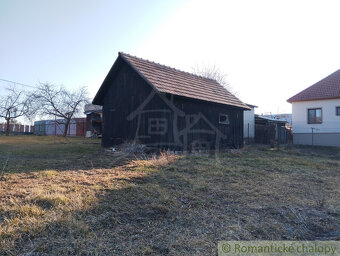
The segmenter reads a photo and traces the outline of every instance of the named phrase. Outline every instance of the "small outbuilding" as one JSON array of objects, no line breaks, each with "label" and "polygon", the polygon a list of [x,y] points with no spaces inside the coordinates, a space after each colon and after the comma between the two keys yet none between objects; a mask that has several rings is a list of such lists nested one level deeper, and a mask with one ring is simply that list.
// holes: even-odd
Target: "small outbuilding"
[{"label": "small outbuilding", "polygon": [[92,104],[86,104],[84,109],[84,113],[86,116],[86,130],[87,134],[91,136],[95,134],[96,135],[101,135],[102,133],[102,106],[100,106]]},{"label": "small outbuilding", "polygon": [[101,86],[92,103],[103,107],[103,129],[102,146],[109,147],[133,140],[151,146],[181,150],[196,150],[215,149],[223,147],[243,147],[243,111],[250,108],[221,85],[217,81],[192,74],[123,53],[119,53],[118,57]]},{"label": "small outbuilding", "polygon": [[280,120],[267,117],[258,115],[255,115],[255,143],[262,144],[272,144],[277,143],[284,144],[288,142],[290,138],[288,130],[286,129],[287,121],[282,121]]}]

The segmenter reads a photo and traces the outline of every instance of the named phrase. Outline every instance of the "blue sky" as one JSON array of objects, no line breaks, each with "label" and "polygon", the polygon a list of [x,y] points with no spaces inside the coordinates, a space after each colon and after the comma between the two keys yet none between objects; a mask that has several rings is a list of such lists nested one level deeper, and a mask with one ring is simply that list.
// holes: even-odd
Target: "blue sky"
[{"label": "blue sky", "polygon": [[[194,66],[217,66],[226,74],[228,81],[243,101],[259,106],[257,113],[290,113],[292,108],[285,100],[340,68],[340,35],[339,31],[340,17],[338,13],[340,2],[336,0],[284,0],[245,0],[235,1],[231,0],[135,1],[77,1],[54,1],[32,0],[28,1],[2,0],[0,4],[0,78],[36,85],[38,81],[46,81],[72,88],[80,86],[88,86],[91,98],[94,96],[117,56],[118,50],[190,72]],[[0,94],[8,84],[0,81]]]},{"label": "blue sky", "polygon": [[[43,1],[32,0],[28,1],[0,1],[0,29],[1,33],[0,44],[1,57],[0,62],[0,78],[11,80],[31,85],[36,85],[38,81],[48,81],[52,83],[61,84],[67,87],[88,86],[92,97],[117,56],[118,51],[132,52],[144,39],[149,37],[152,33],[177,7],[179,1],[164,2],[160,1],[77,1]],[[6,87],[7,83],[0,82],[0,87]]]}]

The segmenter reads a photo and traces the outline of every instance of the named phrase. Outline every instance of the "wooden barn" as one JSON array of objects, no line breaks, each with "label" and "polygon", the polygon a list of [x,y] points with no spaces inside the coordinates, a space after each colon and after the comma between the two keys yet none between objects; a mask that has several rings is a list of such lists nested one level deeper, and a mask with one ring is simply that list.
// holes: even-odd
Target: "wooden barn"
[{"label": "wooden barn", "polygon": [[119,53],[118,57],[102,84],[93,101],[94,104],[103,106],[103,129],[102,146],[108,147],[123,143],[127,141],[136,141],[151,146],[181,150],[206,150],[227,147],[239,148],[243,146],[243,111],[250,108],[214,80],[198,76],[123,53]]}]

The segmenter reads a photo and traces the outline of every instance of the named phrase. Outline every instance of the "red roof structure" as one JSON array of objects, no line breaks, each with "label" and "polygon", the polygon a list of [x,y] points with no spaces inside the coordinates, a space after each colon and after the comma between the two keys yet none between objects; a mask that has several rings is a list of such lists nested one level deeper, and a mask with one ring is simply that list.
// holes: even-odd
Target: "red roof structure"
[{"label": "red roof structure", "polygon": [[335,72],[318,82],[290,98],[287,101],[291,103],[294,102],[303,101],[318,100],[331,99],[335,99],[340,98],[340,69]]}]

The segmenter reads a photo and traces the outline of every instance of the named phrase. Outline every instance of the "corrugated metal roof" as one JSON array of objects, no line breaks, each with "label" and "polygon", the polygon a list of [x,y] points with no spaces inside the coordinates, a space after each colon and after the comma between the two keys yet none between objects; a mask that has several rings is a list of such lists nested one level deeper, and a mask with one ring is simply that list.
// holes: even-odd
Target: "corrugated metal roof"
[{"label": "corrugated metal roof", "polygon": [[91,104],[86,104],[84,108],[84,112],[85,114],[90,112],[101,113],[102,111],[102,106]]}]

